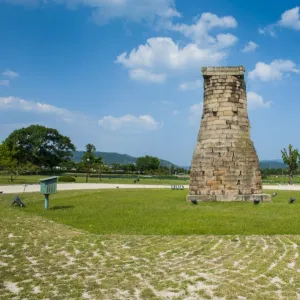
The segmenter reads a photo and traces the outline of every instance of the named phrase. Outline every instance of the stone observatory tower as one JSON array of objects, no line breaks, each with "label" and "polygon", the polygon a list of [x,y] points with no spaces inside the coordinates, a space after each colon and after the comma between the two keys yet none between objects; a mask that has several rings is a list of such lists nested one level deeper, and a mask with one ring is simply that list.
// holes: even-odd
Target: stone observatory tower
[{"label": "stone observatory tower", "polygon": [[256,199],[263,201],[270,201],[270,195],[262,194],[262,190],[261,175],[259,167],[259,163],[255,148],[250,138],[250,128],[247,110],[246,87],[244,79],[245,68],[241,66],[237,67],[206,67],[202,68],[202,72],[204,79],[204,98],[202,120],[193,157],[190,178],[190,186],[187,201],[193,200],[204,201],[248,201]]}]

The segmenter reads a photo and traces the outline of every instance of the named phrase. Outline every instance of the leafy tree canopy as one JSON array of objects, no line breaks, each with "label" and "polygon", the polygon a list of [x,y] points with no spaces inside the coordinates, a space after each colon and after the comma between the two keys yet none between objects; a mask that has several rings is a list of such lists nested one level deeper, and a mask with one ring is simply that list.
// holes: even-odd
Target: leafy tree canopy
[{"label": "leafy tree canopy", "polygon": [[96,157],[96,147],[92,144],[87,144],[86,146],[86,150],[83,154],[82,158],[82,162],[85,170],[86,170],[86,181],[87,183],[90,175],[90,173],[92,168],[97,170],[98,174],[102,173],[101,172],[101,168],[103,163],[101,157]]},{"label": "leafy tree canopy", "polygon": [[82,159],[81,157],[82,162],[86,164],[90,164],[93,163],[96,158],[96,154],[95,156],[96,151],[96,147],[92,144],[87,144],[86,146],[86,150],[83,154]]},{"label": "leafy tree canopy", "polygon": [[31,125],[31,126],[13,131],[4,142],[4,143],[12,154],[12,158],[16,160],[19,163],[31,163],[34,165],[41,167],[43,166],[52,168],[59,165],[63,162],[70,160],[72,156],[72,152],[75,151],[75,147],[71,142],[70,138],[62,135],[55,129],[49,128],[39,125]]},{"label": "leafy tree canopy", "polygon": [[136,162],[137,168],[137,169],[141,171],[150,170],[156,170],[159,168],[160,164],[160,160],[156,157],[154,157],[146,155],[147,156],[137,158]]},{"label": "leafy tree canopy", "polygon": [[287,150],[285,148],[281,151],[282,155],[282,160],[283,158],[284,163],[288,165],[290,181],[290,184],[294,183],[293,182],[293,180],[294,172],[298,169],[299,165],[299,160],[300,156],[299,151],[297,148],[293,149],[293,147],[290,143]]},{"label": "leafy tree canopy", "polygon": [[27,172],[32,172],[37,170],[36,166],[29,162],[18,162],[18,160],[13,157],[17,154],[17,150],[14,148],[10,150],[6,144],[2,143],[3,144],[0,144],[0,168],[8,172],[10,176],[10,181],[12,182],[18,177],[20,173]]}]

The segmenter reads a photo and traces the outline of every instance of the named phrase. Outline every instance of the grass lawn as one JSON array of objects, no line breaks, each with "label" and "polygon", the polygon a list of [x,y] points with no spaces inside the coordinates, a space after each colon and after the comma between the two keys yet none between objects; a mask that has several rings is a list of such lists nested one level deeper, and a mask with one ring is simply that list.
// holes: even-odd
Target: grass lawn
[{"label": "grass lawn", "polygon": [[[46,178],[53,175],[36,175],[20,176],[12,182],[8,182],[10,178],[8,176],[0,175],[0,185],[23,184],[39,184],[39,179]],[[136,182],[136,184],[152,184],[157,185],[155,184],[164,185],[189,185],[189,178],[169,179],[144,178],[140,177],[140,181]],[[135,183],[133,179],[121,178],[102,178],[101,181],[97,178],[89,178],[89,183],[106,183],[131,184]],[[77,176],[76,179],[76,183],[85,183],[85,176]]]},{"label": "grass lawn", "polygon": [[[266,179],[263,179],[263,182],[266,184],[289,184],[289,176],[272,175],[268,175]],[[295,175],[293,180],[294,184],[300,184],[300,177],[299,175]]]},{"label": "grass lawn", "polygon": [[[0,185],[23,184],[39,184],[40,179],[48,177],[53,175],[32,175],[20,176],[12,182],[8,181],[10,180],[9,176],[1,175],[0,173]],[[140,177],[140,181],[135,184],[148,184],[171,185],[188,185],[190,181],[189,178],[167,179],[158,179],[154,178]],[[109,183],[128,184],[132,184],[134,180],[126,178],[102,178],[101,181],[97,178],[89,178],[89,183]],[[288,184],[288,177],[283,177],[283,179],[279,176],[268,176],[268,179],[263,180],[263,184]],[[80,176],[76,177],[76,183],[85,183],[85,178],[84,174],[80,174]],[[294,176],[294,184],[300,184],[300,177]]]},{"label": "grass lawn", "polygon": [[[157,190],[117,190],[81,191],[73,191],[63,192],[50,196],[50,210],[44,210],[44,204],[43,195],[37,193],[21,195],[27,205],[21,212],[31,215],[41,216],[51,220],[93,233],[100,234],[145,235],[180,235],[203,234],[215,234],[219,235],[230,234],[248,235],[257,234],[300,234],[300,191],[279,191],[277,196],[272,203],[261,203],[257,206],[247,202],[208,202],[195,205],[185,202],[187,191]],[[4,195],[0,205],[0,210],[6,210],[10,203],[13,196]],[[291,196],[298,198],[294,204],[287,204]]]},{"label": "grass lawn", "polygon": [[[12,195],[0,195],[0,299],[143,299],[299,299],[300,291],[300,235],[278,235],[284,233],[298,233],[300,229],[299,222],[299,192],[279,192],[273,203],[262,204],[255,206],[250,203],[204,203],[194,207],[183,200],[187,191],[153,190],[142,191],[124,190],[61,192],[51,198],[50,202],[52,210],[44,211],[42,197],[39,193],[22,195],[27,208],[10,207]],[[286,203],[291,194],[297,198],[296,203],[291,206]],[[277,235],[242,235],[251,233],[268,233]],[[210,235],[209,233],[233,233],[230,235]],[[195,233],[208,233],[201,236]]]}]

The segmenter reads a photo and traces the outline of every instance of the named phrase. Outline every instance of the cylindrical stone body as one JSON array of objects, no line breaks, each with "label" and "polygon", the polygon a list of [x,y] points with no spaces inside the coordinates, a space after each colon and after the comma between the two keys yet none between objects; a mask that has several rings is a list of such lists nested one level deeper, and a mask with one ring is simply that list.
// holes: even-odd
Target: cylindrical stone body
[{"label": "cylindrical stone body", "polygon": [[204,94],[203,111],[200,130],[198,136],[196,145],[193,156],[190,178],[189,196],[195,196],[200,200],[233,200],[242,199],[241,195],[253,195],[262,193],[261,175],[259,167],[259,163],[255,148],[250,138],[250,128],[247,110],[246,88],[244,78],[245,69],[242,67],[210,67],[202,69],[204,80]]}]

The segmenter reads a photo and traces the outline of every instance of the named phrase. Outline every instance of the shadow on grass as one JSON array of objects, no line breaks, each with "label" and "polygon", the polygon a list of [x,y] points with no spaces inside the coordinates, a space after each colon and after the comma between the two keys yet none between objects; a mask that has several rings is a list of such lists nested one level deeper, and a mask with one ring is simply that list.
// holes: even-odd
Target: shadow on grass
[{"label": "shadow on grass", "polygon": [[66,209],[71,209],[75,207],[73,206],[53,206],[55,207],[51,207],[50,210],[58,210],[63,209],[61,210]]}]

